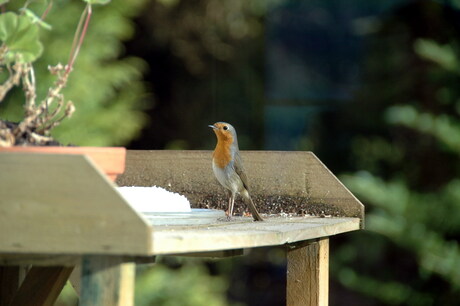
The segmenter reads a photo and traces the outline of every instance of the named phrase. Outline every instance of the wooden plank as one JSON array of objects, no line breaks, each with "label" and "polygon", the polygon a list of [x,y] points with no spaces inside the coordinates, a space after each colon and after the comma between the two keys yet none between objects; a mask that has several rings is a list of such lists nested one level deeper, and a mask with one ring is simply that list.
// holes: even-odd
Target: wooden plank
[{"label": "wooden plank", "polygon": [[[241,155],[244,160],[247,174],[249,178],[251,195],[259,209],[263,213],[296,213],[301,212],[317,216],[324,215],[329,215],[337,217],[356,217],[363,220],[364,214],[364,207],[351,193],[321,162],[313,153],[309,152],[242,151]],[[186,195],[194,207],[226,208],[227,202],[227,196],[223,189],[217,182],[211,170],[211,151],[143,151],[127,150],[126,171],[118,177],[117,184],[121,186],[159,186]]]},{"label": "wooden plank", "polygon": [[133,263],[123,263],[122,257],[112,256],[84,256],[82,262],[81,291],[80,305],[85,306],[132,306],[134,302],[134,286],[135,268]]},{"label": "wooden plank", "polygon": [[80,296],[81,290],[81,263],[77,265],[76,265],[74,269],[69,277],[69,280],[73,288],[78,296]]},{"label": "wooden plank", "polygon": [[114,183],[110,182],[92,163],[89,159],[82,155],[27,154],[22,153],[0,153],[0,253],[73,254],[110,254],[145,255],[151,242],[149,225],[138,213],[134,211],[114,189]]},{"label": "wooden plank", "polygon": [[71,267],[32,267],[26,277],[11,303],[10,306],[32,305],[43,306],[52,306],[62,290],[73,268]]},{"label": "wooden plank", "polygon": [[288,246],[287,255],[287,284],[286,297],[287,301],[286,305],[291,306],[328,306],[329,260],[329,240],[326,238],[312,242],[306,242],[292,247]]},{"label": "wooden plank", "polygon": [[120,286],[119,290],[120,294],[119,303],[120,306],[134,306],[135,271],[135,263],[123,263],[120,268]]},{"label": "wooden plank", "polygon": [[125,165],[126,151],[125,147],[88,147],[62,146],[58,147],[48,146],[29,146],[27,147],[17,146],[4,148],[0,148],[0,153],[7,152],[11,152],[51,154],[83,154],[88,156],[110,179],[114,181],[119,173],[123,173]]},{"label": "wooden plank", "polygon": [[267,218],[265,222],[253,222],[251,218],[245,218],[241,221],[227,222],[223,222],[211,225],[193,226],[157,226],[152,231],[153,242],[151,253],[156,255],[163,254],[174,254],[247,248],[282,245],[307,240],[330,236],[359,229],[360,220],[357,218],[328,218],[299,217],[295,218]]}]

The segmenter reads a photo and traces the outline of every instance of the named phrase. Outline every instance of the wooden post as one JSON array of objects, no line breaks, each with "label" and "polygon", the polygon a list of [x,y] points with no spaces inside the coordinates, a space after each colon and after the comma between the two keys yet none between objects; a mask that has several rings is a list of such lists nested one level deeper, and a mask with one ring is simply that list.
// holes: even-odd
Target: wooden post
[{"label": "wooden post", "polygon": [[314,241],[308,241],[295,245],[288,246],[287,255],[287,306],[299,305],[306,306],[324,306],[328,305],[328,285],[329,279],[328,275],[329,257],[329,240],[326,238]]},{"label": "wooden post", "polygon": [[116,256],[84,256],[82,262],[81,287],[80,305],[85,306],[132,306],[134,303],[134,288],[135,266],[133,263],[123,263],[122,257]]},{"label": "wooden post", "polygon": [[69,278],[69,280],[73,288],[78,296],[80,296],[81,288],[81,273],[82,275],[81,268],[81,264],[77,264],[74,269]]}]

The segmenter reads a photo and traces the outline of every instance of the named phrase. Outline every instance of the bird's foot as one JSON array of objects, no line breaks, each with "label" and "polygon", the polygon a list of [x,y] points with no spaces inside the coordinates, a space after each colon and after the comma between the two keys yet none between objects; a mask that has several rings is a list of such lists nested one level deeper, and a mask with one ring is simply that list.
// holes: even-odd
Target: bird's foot
[{"label": "bird's foot", "polygon": [[222,221],[227,222],[233,221],[233,219],[230,215],[226,215],[225,217],[218,218],[218,221]]}]

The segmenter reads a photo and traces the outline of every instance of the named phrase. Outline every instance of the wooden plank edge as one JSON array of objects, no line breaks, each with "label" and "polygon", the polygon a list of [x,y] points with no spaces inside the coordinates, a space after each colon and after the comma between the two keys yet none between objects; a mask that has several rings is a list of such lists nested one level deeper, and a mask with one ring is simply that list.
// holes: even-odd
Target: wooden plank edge
[{"label": "wooden plank edge", "polygon": [[234,241],[229,241],[228,232],[226,235],[213,233],[212,230],[208,232],[205,231],[201,232],[181,231],[177,230],[171,231],[152,231],[153,244],[150,253],[153,255],[165,255],[216,251],[251,248],[273,246],[289,244],[308,240],[328,237],[343,233],[354,231],[360,229],[360,218],[341,218],[342,222],[326,225],[319,226],[315,231],[305,230],[299,231],[285,232],[273,230],[262,230],[247,232],[245,237],[239,236]]}]

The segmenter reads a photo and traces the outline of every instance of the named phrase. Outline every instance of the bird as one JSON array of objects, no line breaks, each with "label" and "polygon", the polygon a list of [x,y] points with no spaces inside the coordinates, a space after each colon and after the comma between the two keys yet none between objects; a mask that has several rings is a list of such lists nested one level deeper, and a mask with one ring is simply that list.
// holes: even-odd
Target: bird
[{"label": "bird", "polygon": [[221,185],[228,190],[229,199],[228,206],[227,219],[230,220],[233,214],[234,203],[236,194],[240,194],[246,204],[249,208],[255,221],[263,221],[248,191],[248,180],[244,170],[243,163],[240,155],[237,138],[237,134],[235,129],[231,124],[224,122],[217,122],[212,125],[209,125],[213,130],[217,137],[217,143],[212,156],[212,168],[215,176]]}]

